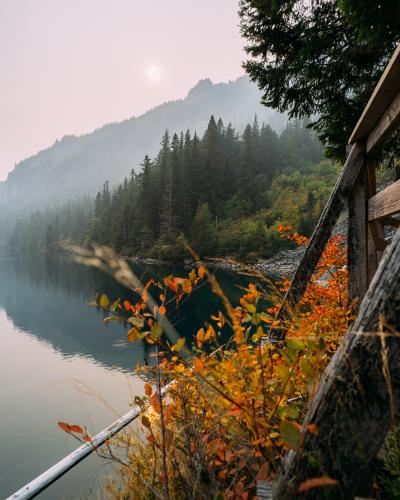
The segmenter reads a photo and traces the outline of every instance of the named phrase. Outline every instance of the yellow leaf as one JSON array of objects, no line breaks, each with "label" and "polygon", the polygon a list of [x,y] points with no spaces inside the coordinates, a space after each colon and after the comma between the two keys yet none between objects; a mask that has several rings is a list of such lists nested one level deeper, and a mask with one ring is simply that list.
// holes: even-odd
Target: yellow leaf
[{"label": "yellow leaf", "polygon": [[190,281],[191,280],[185,279],[182,282],[182,289],[185,293],[190,294],[192,290],[192,285]]},{"label": "yellow leaf", "polygon": [[109,306],[110,302],[108,298],[105,294],[103,294],[100,299],[99,304],[101,307],[106,308]]},{"label": "yellow leaf", "polygon": [[180,338],[176,344],[171,347],[171,350],[174,351],[179,352],[184,346],[186,341],[185,338]]},{"label": "yellow leaf", "polygon": [[139,330],[135,327],[134,327],[128,331],[127,338],[129,342],[134,342],[141,338],[140,337],[141,335]]}]

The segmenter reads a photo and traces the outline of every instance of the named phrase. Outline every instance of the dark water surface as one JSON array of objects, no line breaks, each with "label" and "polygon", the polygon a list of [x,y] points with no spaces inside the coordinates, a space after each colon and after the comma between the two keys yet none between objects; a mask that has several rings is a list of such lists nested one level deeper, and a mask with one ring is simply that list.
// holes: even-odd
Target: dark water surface
[{"label": "dark water surface", "polygon": [[[115,323],[103,324],[101,311],[86,305],[98,290],[114,298],[129,298],[129,293],[100,271],[82,266],[58,257],[27,259],[0,259],[0,498],[5,498],[79,446],[77,442],[57,428],[57,421],[65,421],[86,426],[91,434],[95,434],[128,410],[134,395],[143,393],[143,382],[132,374],[132,367],[150,357],[149,347],[142,343],[128,344],[124,327]],[[93,454],[82,462],[38,497],[45,499],[99,498],[99,490],[106,479],[115,473],[112,465],[107,465]],[[172,313],[177,330],[190,340],[200,326],[218,306],[218,301],[207,285],[194,293],[181,309]],[[240,295],[239,284],[245,285],[244,279],[232,273],[218,272],[219,282],[234,303]],[[185,270],[153,266],[148,268],[137,266],[134,270],[147,281],[153,274],[157,279],[170,273],[184,274]]]}]

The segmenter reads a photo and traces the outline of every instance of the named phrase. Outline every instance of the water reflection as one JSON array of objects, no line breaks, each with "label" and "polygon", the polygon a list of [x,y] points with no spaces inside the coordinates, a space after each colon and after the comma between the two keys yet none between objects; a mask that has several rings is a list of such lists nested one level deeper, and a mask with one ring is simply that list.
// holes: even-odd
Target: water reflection
[{"label": "water reflection", "polygon": [[[112,322],[104,325],[101,320],[102,312],[87,308],[87,303],[98,290],[113,298],[129,298],[129,292],[99,270],[80,265],[63,258],[54,257],[38,259],[11,259],[7,261],[0,261],[0,308],[4,308],[17,327],[49,342],[66,356],[78,354],[91,357],[108,366],[116,366],[130,371],[138,362],[149,361],[150,352],[147,344],[139,343],[133,345],[126,343],[126,332],[122,325]],[[172,308],[167,312],[180,334],[191,340],[193,334],[209,317],[210,312],[220,306],[219,301],[211,292],[208,285],[194,293],[180,309]],[[237,301],[240,294],[239,285],[244,285],[246,280],[231,273],[219,273],[218,278],[224,290],[233,301]],[[164,266],[135,266],[134,270],[146,282],[151,276],[160,279],[170,273],[178,273],[182,275],[183,270]]]},{"label": "water reflection", "polygon": [[[113,421],[116,416],[126,412],[134,395],[142,393],[142,382],[132,375],[132,367],[146,359],[150,361],[149,345],[141,343],[130,344],[126,342],[126,332],[123,326],[114,322],[107,324],[102,323],[102,312],[85,305],[98,289],[111,297],[124,299],[128,293],[111,278],[97,270],[78,265],[65,259],[55,257],[48,259],[16,259],[0,260],[0,394],[0,497],[5,497],[42,472],[75,448],[77,443],[59,431],[56,424],[59,420],[86,425],[92,435]],[[177,311],[169,311],[178,331],[190,340],[197,329],[220,304],[208,287],[204,285]],[[107,472],[99,468],[104,464],[92,456],[70,472],[43,494],[39,498],[77,498],[87,490],[96,476]],[[246,281],[229,273],[219,273],[219,281],[234,303],[241,293],[235,285]],[[157,280],[168,274],[184,271],[172,268],[135,266],[135,271],[145,281],[153,275]]]}]

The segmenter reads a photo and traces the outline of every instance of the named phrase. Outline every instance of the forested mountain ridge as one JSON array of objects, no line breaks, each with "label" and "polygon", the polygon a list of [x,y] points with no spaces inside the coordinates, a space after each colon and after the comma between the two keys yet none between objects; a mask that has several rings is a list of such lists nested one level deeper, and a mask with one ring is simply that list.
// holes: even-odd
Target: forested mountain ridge
[{"label": "forested mountain ridge", "polygon": [[66,136],[47,149],[17,164],[6,180],[0,184],[0,207],[3,212],[17,209],[26,213],[33,209],[43,208],[54,203],[62,203],[74,197],[95,193],[108,179],[110,186],[123,180],[124,176],[133,169],[137,169],[145,154],[156,155],[159,144],[159,139],[166,129],[177,131],[189,129],[202,134],[206,127],[210,115],[223,116],[225,120],[240,130],[251,120],[255,113],[275,130],[281,131],[286,120],[284,116],[261,105],[260,100],[261,95],[257,87],[245,76],[231,82],[214,84],[208,79],[200,81],[183,99],[165,103],[150,110],[137,118],[133,117],[122,122],[105,125],[91,133],[80,136]]},{"label": "forested mountain ridge", "polygon": [[159,152],[151,159],[147,154],[142,161],[140,173],[131,172],[119,186],[112,187],[106,181],[94,200],[88,199],[69,203],[64,206],[37,212],[18,222],[8,243],[10,253],[31,253],[56,250],[59,240],[69,239],[82,245],[98,243],[113,247],[119,254],[149,256],[171,261],[183,260],[184,254],[181,235],[203,256],[235,255],[241,258],[251,253],[260,256],[268,256],[287,243],[279,239],[276,229],[279,224],[290,224],[309,235],[323,207],[336,175],[334,165],[323,158],[322,145],[303,122],[290,122],[279,136],[265,123],[259,124],[257,117],[239,135],[233,126],[211,116],[202,137],[190,131],[171,134],[167,131],[162,135]]}]

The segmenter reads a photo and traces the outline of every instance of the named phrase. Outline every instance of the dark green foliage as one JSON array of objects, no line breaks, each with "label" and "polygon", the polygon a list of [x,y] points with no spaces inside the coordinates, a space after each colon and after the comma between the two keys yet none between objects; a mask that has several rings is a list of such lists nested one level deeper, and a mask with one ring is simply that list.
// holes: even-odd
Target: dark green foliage
[{"label": "dark green foliage", "polygon": [[389,433],[385,444],[386,452],[381,472],[378,474],[379,498],[386,499],[400,499],[400,427],[398,426]]},{"label": "dark green foliage", "polygon": [[218,236],[216,226],[216,218],[214,218],[207,203],[199,205],[195,215],[193,224],[189,234],[189,243],[199,254],[205,256],[210,255],[214,255],[217,248]]},{"label": "dark green foliage", "polygon": [[317,131],[329,154],[338,159],[344,159],[346,142],[400,38],[400,2],[391,0],[377,2],[370,0],[316,0],[311,2],[304,0],[240,0],[241,33],[248,40],[246,49],[251,58],[244,65],[251,78],[263,92],[263,103],[280,111],[288,111],[290,117],[316,117],[312,125]]},{"label": "dark green foliage", "polygon": [[240,138],[230,123],[226,128],[221,119],[217,120],[212,116],[202,139],[188,131],[183,135],[164,133],[158,155],[153,161],[146,154],[139,174],[133,173],[121,184],[113,188],[106,182],[93,203],[70,205],[54,211],[39,212],[17,224],[9,247],[33,252],[44,250],[50,251],[58,240],[69,238],[80,244],[98,243],[112,246],[121,255],[141,254],[168,260],[180,260],[184,258],[183,238],[187,239],[195,251],[202,256],[222,255],[229,253],[241,256],[254,252],[263,255],[269,254],[284,244],[276,235],[276,221],[301,226],[309,233],[321,210],[335,175],[331,164],[316,166],[322,160],[322,148],[315,136],[301,123],[290,123],[279,138],[267,124],[259,125],[256,117],[251,125],[246,126]]}]

